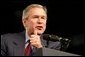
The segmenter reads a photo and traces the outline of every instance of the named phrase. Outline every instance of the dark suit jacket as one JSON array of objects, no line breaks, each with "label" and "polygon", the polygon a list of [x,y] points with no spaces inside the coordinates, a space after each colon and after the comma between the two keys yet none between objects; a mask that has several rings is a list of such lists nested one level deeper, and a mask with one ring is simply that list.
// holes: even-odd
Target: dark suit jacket
[{"label": "dark suit jacket", "polygon": [[[21,33],[10,34],[6,34],[1,36],[1,55],[4,56],[24,56],[25,42],[25,32],[21,32]],[[41,39],[43,46],[48,48],[55,49],[59,50],[61,45],[60,46],[60,42],[56,41],[56,42],[49,41],[49,43],[46,39],[45,41],[41,36]],[[36,48],[34,48],[32,54],[32,55],[36,52]]]}]

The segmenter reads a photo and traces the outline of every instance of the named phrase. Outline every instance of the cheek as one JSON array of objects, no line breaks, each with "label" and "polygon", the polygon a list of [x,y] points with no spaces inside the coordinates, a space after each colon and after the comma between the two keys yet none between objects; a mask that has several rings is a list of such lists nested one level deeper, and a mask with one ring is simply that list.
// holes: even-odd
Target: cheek
[{"label": "cheek", "polygon": [[43,25],[44,29],[46,29],[46,22],[44,22]]},{"label": "cheek", "polygon": [[44,31],[46,29],[46,25],[44,25]]},{"label": "cheek", "polygon": [[29,20],[27,24],[29,28],[34,28],[35,26],[35,22],[34,22],[31,20]]}]

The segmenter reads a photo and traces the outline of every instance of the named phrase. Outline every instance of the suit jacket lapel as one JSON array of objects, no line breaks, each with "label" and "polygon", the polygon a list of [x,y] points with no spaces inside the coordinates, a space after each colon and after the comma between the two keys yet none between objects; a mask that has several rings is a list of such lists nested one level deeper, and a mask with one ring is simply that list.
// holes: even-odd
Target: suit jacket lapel
[{"label": "suit jacket lapel", "polygon": [[14,56],[24,56],[25,43],[25,32],[21,32],[23,33],[18,34],[13,43],[14,43],[14,53],[13,51]]}]

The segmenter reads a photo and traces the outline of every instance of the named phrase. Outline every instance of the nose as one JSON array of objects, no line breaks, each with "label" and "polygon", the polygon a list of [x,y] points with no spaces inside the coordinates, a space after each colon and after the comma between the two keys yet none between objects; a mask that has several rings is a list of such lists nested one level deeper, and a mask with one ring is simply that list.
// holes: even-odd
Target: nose
[{"label": "nose", "polygon": [[40,17],[37,21],[38,24],[42,24],[42,19]]}]

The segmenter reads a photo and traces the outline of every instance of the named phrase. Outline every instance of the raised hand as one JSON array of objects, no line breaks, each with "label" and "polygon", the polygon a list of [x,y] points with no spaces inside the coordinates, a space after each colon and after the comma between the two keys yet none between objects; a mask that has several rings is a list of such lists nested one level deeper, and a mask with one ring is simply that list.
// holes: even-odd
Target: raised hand
[{"label": "raised hand", "polygon": [[34,30],[34,32],[30,37],[30,41],[31,45],[37,48],[42,48],[41,40],[40,39],[40,35],[37,34],[37,30]]}]

